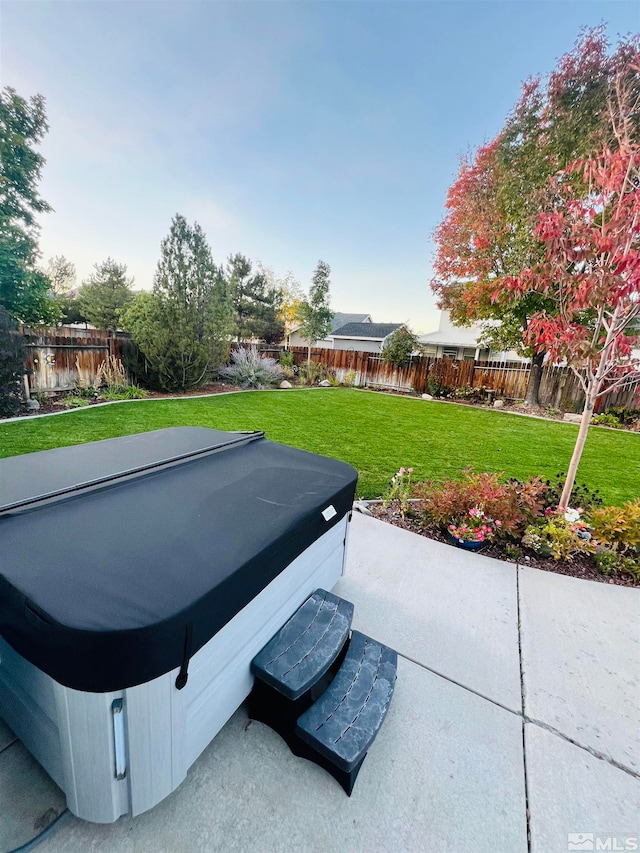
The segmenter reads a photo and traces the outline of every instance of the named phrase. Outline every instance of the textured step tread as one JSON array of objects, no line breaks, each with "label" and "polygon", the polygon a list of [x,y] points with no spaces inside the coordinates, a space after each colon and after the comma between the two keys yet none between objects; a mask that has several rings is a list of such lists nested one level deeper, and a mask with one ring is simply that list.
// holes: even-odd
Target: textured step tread
[{"label": "textured step tread", "polygon": [[344,771],[349,772],[362,760],[374,739],[387,713],[394,690],[397,670],[397,656],[396,651],[354,630],[347,654],[332,683],[318,701],[299,718],[296,730],[298,736]]},{"label": "textured step tread", "polygon": [[325,674],[341,652],[348,638],[354,609],[351,603],[325,590],[319,589],[313,593],[252,661],[251,669],[255,676],[275,689],[287,699],[295,700],[305,693]]}]

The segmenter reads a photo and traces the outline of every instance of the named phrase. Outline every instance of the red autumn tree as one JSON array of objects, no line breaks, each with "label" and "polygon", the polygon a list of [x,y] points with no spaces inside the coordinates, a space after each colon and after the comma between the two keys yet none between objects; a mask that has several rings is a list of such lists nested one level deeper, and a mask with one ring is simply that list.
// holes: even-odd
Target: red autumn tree
[{"label": "red autumn tree", "polygon": [[599,155],[575,161],[552,180],[550,187],[550,207],[540,215],[534,234],[545,250],[544,258],[539,264],[501,282],[493,297],[496,303],[507,303],[538,294],[552,302],[554,310],[537,312],[530,319],[527,336],[532,345],[544,348],[552,360],[565,360],[580,381],[584,394],[584,406],[578,435],[560,502],[563,507],[568,505],[595,404],[599,397],[631,380],[640,379],[640,359],[634,358],[632,350],[638,339],[634,332],[640,312],[640,145],[635,141],[640,102],[637,83],[640,72],[640,57],[635,57],[635,78],[626,71],[618,76],[607,108],[618,147],[604,146]]},{"label": "red autumn tree", "polygon": [[[434,233],[437,249],[431,286],[440,307],[450,311],[453,321],[461,325],[486,322],[484,340],[494,348],[516,349],[533,360],[526,400],[536,404],[545,350],[529,333],[530,318],[541,311],[553,312],[554,302],[538,292],[529,292],[516,301],[497,303],[492,299],[497,280],[537,265],[543,254],[543,246],[533,235],[543,192],[550,177],[579,157],[591,154],[604,137],[611,136],[606,106],[616,75],[628,73],[637,50],[637,38],[623,39],[611,55],[603,27],[584,31],[571,51],[561,58],[545,82],[533,78],[524,84],[521,96],[496,139],[479,149],[474,157],[463,159],[458,176],[447,195],[447,214]],[[569,172],[564,178],[575,181],[577,176]]]}]

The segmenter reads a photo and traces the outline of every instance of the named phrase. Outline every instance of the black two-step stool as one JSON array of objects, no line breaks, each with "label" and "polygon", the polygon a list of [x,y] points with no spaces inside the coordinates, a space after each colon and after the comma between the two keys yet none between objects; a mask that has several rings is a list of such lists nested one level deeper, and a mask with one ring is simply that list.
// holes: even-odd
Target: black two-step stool
[{"label": "black two-step stool", "polygon": [[249,701],[249,717],[265,723],[281,735],[295,755],[311,760],[332,774],[350,797],[359,770],[387,712],[394,691],[397,669],[396,651],[350,628],[354,609],[351,603],[320,588],[315,591],[254,659],[251,666],[256,681]]}]

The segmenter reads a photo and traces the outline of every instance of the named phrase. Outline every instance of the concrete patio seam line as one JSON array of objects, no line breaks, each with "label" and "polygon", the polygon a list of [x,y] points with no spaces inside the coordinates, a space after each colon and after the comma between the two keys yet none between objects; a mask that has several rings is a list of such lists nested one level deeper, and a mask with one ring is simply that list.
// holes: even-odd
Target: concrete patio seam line
[{"label": "concrete patio seam line", "polygon": [[[401,652],[397,652],[398,656],[444,680],[522,719],[524,724],[529,723],[537,726],[560,738],[574,746],[587,752],[594,757],[607,763],[636,779],[640,779],[640,775],[627,766],[620,763],[603,753],[576,741],[557,729],[537,719],[528,717],[524,712],[516,711],[477,691],[460,682],[453,679],[415,659]],[[523,751],[523,759],[525,766],[525,790],[526,788],[526,755]]]},{"label": "concrete patio seam line", "polygon": [[640,774],[630,768],[607,755],[591,747],[576,741],[552,726],[539,720],[523,715],[524,723],[530,723],[537,726],[571,744],[576,747],[585,751],[594,757],[620,770],[635,779],[640,781]]},{"label": "concrete patio seam line", "polygon": [[514,710],[462,683],[453,679],[417,660],[401,652],[396,650],[397,655],[414,664],[424,669],[434,675],[466,691],[471,693],[488,702],[512,714],[521,718],[523,717],[522,712]]},{"label": "concrete patio seam line", "polygon": [[521,691],[521,703],[523,720],[522,727],[522,752],[524,783],[525,803],[525,812],[527,839],[527,848],[530,853],[531,849],[531,829],[530,822],[529,789],[525,734],[525,687],[523,669],[522,644],[520,600],[519,575],[519,567],[516,563],[516,598],[517,620],[518,649],[519,667]]},{"label": "concrete patio seam line", "polygon": [[14,740],[4,746],[4,747],[0,748],[0,755],[10,748],[16,743],[19,741],[16,737]]}]

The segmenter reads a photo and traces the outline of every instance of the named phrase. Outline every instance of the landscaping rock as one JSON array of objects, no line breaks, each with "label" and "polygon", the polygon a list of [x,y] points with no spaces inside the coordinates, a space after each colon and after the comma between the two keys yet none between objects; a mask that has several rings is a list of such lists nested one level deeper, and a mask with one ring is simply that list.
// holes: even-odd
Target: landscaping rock
[{"label": "landscaping rock", "polygon": [[322,387],[331,387],[331,385],[330,381],[326,379],[320,382],[319,381],[319,386]]},{"label": "landscaping rock", "polygon": [[566,421],[579,424],[583,415],[575,413],[565,413],[563,416],[563,420]]},{"label": "landscaping rock", "polygon": [[422,399],[424,399],[430,401],[431,401],[435,398],[431,395],[426,393],[424,393],[421,395]]},{"label": "landscaping rock", "polygon": [[493,403],[493,408],[500,409],[498,408],[503,408],[505,404],[505,400],[495,400]]},{"label": "landscaping rock", "polygon": [[34,398],[30,398],[26,404],[27,410],[32,411],[36,411],[40,409],[40,404],[38,400]]},{"label": "landscaping rock", "polygon": [[372,513],[368,509],[366,502],[355,501],[353,505],[353,509],[365,515],[372,517]]},{"label": "landscaping rock", "polygon": [[279,388],[284,389],[289,389],[293,387],[291,383],[287,380],[283,380],[280,384]]}]

